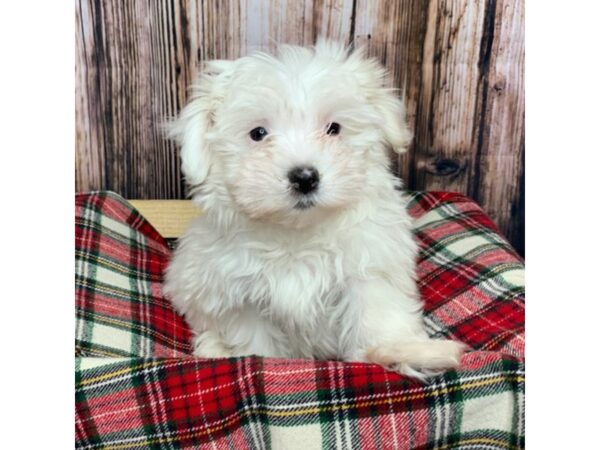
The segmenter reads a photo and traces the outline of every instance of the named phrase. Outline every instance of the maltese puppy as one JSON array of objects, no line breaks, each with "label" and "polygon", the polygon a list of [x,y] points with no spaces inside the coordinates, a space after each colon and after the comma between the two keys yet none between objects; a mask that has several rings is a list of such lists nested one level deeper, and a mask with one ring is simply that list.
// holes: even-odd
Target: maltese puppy
[{"label": "maltese puppy", "polygon": [[362,51],[351,52],[335,42],[320,40],[313,49],[281,45],[277,57],[259,53],[232,61],[209,61],[193,87],[192,97],[168,131],[181,145],[182,170],[195,203],[204,210],[179,241],[166,273],[164,291],[195,332],[194,354],[203,357],[225,357],[255,354],[267,357],[336,359],[377,363],[389,369],[422,380],[445,369],[457,367],[464,347],[460,342],[431,339],[424,330],[422,305],[415,279],[416,244],[411,233],[411,222],[398,179],[389,171],[388,147],[399,153],[405,152],[412,138],[405,121],[405,108],[391,89],[383,88],[387,73],[377,61],[366,59]]}]

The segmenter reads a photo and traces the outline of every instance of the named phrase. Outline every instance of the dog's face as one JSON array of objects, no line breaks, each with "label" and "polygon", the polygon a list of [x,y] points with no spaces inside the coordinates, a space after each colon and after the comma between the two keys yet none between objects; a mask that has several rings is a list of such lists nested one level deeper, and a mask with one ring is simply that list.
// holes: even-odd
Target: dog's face
[{"label": "dog's face", "polygon": [[237,209],[253,219],[300,227],[313,223],[325,214],[329,214],[360,200],[366,184],[372,167],[387,167],[386,147],[390,146],[397,152],[405,151],[411,136],[405,124],[403,105],[391,91],[383,87],[384,70],[373,60],[366,60],[359,51],[349,55],[340,45],[321,40],[314,49],[282,46],[277,59],[262,53],[232,61],[214,61],[209,63],[199,79],[192,98],[172,128],[172,135],[179,138],[182,145],[183,172],[189,185],[203,184],[203,194],[220,192],[221,201],[232,202]]}]

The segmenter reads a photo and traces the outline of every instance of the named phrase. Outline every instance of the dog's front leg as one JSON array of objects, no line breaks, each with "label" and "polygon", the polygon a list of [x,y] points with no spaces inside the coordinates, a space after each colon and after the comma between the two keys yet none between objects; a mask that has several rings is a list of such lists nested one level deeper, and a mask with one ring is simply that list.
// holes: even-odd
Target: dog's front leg
[{"label": "dog's front leg", "polygon": [[356,281],[351,284],[349,293],[354,312],[354,319],[358,322],[353,330],[348,333],[351,338],[347,341],[350,345],[345,359],[376,363],[403,374],[423,380],[444,370],[457,367],[465,347],[462,343],[449,340],[436,340],[429,338],[424,328],[422,314],[422,304],[418,297],[416,286],[394,286],[382,277],[377,279]]},{"label": "dog's front leg", "polygon": [[206,327],[204,331],[197,336],[194,343],[194,355],[204,357],[223,357],[255,355],[269,357],[278,357],[283,358],[292,356],[286,336],[269,320],[262,316],[255,306],[248,305],[237,309],[231,310],[220,318],[207,321],[210,325]]}]

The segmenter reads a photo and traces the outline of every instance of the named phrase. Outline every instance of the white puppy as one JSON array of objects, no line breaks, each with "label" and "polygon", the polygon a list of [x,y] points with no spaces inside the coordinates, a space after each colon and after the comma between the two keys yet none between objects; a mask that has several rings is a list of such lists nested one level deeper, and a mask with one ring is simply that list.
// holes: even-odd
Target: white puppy
[{"label": "white puppy", "polygon": [[196,333],[194,354],[208,358],[256,354],[269,357],[337,359],[378,363],[398,372],[422,379],[441,370],[458,366],[464,345],[450,340],[431,340],[424,330],[421,302],[415,280],[415,259],[417,250],[399,181],[389,171],[386,147],[400,153],[406,151],[412,135],[406,127],[404,106],[391,90],[383,87],[386,71],[374,60],[366,59],[361,51],[350,53],[335,42],[320,40],[313,49],[281,46],[276,57],[259,53],[232,61],[209,61],[194,86],[191,100],[171,127],[171,135],[181,143],[182,169],[196,203],[203,209],[203,215],[193,222],[179,242],[166,275],[165,292]]}]

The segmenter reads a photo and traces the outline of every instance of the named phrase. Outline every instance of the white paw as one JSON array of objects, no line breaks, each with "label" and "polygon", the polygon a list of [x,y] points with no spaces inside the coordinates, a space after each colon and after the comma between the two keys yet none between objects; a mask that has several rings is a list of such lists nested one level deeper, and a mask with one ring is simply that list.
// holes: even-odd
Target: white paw
[{"label": "white paw", "polygon": [[224,358],[233,356],[231,349],[222,342],[218,335],[211,331],[206,331],[194,337],[193,344],[194,349],[193,352],[194,356],[209,358]]},{"label": "white paw", "polygon": [[430,377],[441,374],[446,370],[456,368],[460,365],[460,359],[467,346],[460,342],[449,340],[429,340],[420,342],[402,343],[392,346],[382,346],[371,349],[367,352],[366,359],[371,362],[382,365],[388,369],[424,381]]}]

